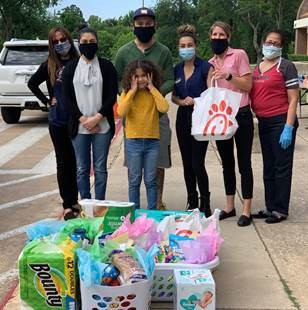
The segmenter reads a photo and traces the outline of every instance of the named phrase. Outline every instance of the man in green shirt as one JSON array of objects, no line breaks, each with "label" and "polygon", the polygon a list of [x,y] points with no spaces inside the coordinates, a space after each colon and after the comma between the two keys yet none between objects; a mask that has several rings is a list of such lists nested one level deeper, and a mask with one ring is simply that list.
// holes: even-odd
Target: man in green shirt
[{"label": "man in green shirt", "polygon": [[[162,72],[163,76],[163,83],[160,89],[161,92],[164,96],[173,90],[174,81],[173,74],[173,65],[171,52],[166,46],[156,41],[154,37],[155,29],[155,17],[154,12],[150,9],[142,7],[136,10],[133,16],[133,20],[135,39],[121,47],[118,51],[114,60],[114,64],[118,74],[119,83],[121,81],[126,65],[133,61],[138,59],[142,60],[144,59],[149,60],[156,64]],[[164,205],[162,201],[162,197],[165,173],[164,169],[171,167],[171,156],[170,152],[171,138],[171,132],[169,119],[167,113],[164,113],[160,118],[160,152],[157,175],[158,194],[157,201],[157,209],[164,209]]]}]

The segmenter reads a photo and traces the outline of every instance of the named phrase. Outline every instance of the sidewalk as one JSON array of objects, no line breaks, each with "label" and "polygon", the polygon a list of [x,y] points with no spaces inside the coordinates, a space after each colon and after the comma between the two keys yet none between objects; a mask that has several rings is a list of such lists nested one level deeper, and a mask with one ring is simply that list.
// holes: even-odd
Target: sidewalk
[{"label": "sidewalk", "polygon": [[[225,242],[219,254],[221,262],[214,274],[217,290],[217,309],[265,309],[272,310],[299,309],[308,310],[308,214],[305,210],[308,200],[307,156],[308,152],[308,129],[308,118],[300,120],[301,126],[298,131],[296,150],[294,164],[294,172],[293,187],[290,216],[287,221],[273,225],[265,224],[263,220],[255,220],[253,224],[247,227],[241,228],[236,225],[237,218],[220,222],[223,237]],[[176,107],[171,105],[169,115],[173,131],[172,150],[173,168],[166,170],[164,199],[169,209],[184,209],[186,203],[185,184],[184,186],[182,167],[174,126]],[[109,172],[108,189],[107,197],[110,199],[127,200],[127,170],[122,166],[123,160],[123,150],[121,146],[121,137],[115,144],[113,158]],[[207,154],[206,163],[210,181],[211,199],[212,209],[224,207],[224,192],[221,165],[214,144],[210,144]],[[253,153],[253,163],[255,184],[253,209],[263,209],[262,157],[260,153]],[[12,299],[5,309],[17,309],[18,297]],[[164,306],[153,305],[153,309],[165,309],[173,307],[169,304]],[[240,198],[237,194],[237,214],[241,215]],[[308,107],[304,106],[302,110],[302,117],[308,117]],[[144,185],[142,186],[142,198],[145,203]],[[258,150],[258,138],[256,138],[254,150]],[[240,193],[239,179],[238,179],[238,189]]]},{"label": "sidewalk", "polygon": [[[308,180],[306,176],[308,171],[306,156],[308,152],[308,128],[308,119],[300,119],[301,126],[298,131],[296,150],[294,162],[294,176],[290,216],[287,221],[274,225],[265,224],[263,220],[255,220],[252,226],[241,228],[236,225],[237,218],[225,220],[220,223],[225,243],[220,253],[221,264],[214,273],[217,289],[217,309],[308,309],[308,242],[306,237],[308,232],[308,214],[304,211],[308,201]],[[166,172],[164,199],[169,209],[183,209],[186,203],[186,199],[181,160],[174,129],[176,107],[172,105],[169,114],[173,131],[172,140],[172,155],[173,167]],[[219,158],[213,143],[207,151],[206,164],[210,180],[211,200],[212,208],[222,208],[224,204],[224,194],[222,174]],[[110,198],[127,199],[127,182],[125,178],[127,172],[122,166],[123,159],[122,152],[110,171],[109,188]],[[263,208],[262,156],[257,151],[253,156],[253,164],[255,184],[254,189],[254,209]],[[237,199],[237,214],[241,215],[240,198],[238,194]],[[302,117],[308,117],[308,107],[304,106],[302,110]],[[256,133],[254,145],[254,150],[259,151],[258,138]],[[121,183],[121,191],[115,190]],[[238,177],[238,189],[240,194],[240,186]]]}]

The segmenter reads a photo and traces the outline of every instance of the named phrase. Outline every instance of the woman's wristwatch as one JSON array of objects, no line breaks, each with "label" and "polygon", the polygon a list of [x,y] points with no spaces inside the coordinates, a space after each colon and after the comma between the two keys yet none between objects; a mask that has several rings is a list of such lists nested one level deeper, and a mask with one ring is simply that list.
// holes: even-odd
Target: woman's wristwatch
[{"label": "woman's wristwatch", "polygon": [[230,81],[233,77],[231,73],[230,72],[226,79],[228,81]]}]

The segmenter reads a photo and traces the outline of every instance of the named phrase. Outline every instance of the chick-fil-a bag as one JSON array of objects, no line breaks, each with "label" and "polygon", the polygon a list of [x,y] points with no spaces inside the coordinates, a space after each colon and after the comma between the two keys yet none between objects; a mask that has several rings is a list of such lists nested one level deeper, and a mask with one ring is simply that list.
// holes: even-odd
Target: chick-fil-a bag
[{"label": "chick-fil-a bag", "polygon": [[194,98],[194,110],[192,114],[192,124],[191,133],[197,141],[220,140],[226,140],[232,137],[235,133],[238,127],[238,125],[235,117],[239,109],[242,94],[231,90],[214,85],[204,91],[198,98]]}]

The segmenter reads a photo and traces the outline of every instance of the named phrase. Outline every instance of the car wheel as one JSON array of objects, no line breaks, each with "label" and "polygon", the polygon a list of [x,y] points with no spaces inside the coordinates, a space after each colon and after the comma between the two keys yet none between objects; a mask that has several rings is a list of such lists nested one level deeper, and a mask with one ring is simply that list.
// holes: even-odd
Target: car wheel
[{"label": "car wheel", "polygon": [[21,115],[21,110],[20,108],[12,107],[2,107],[1,110],[2,117],[4,121],[8,124],[14,124],[18,123],[19,120]]}]

